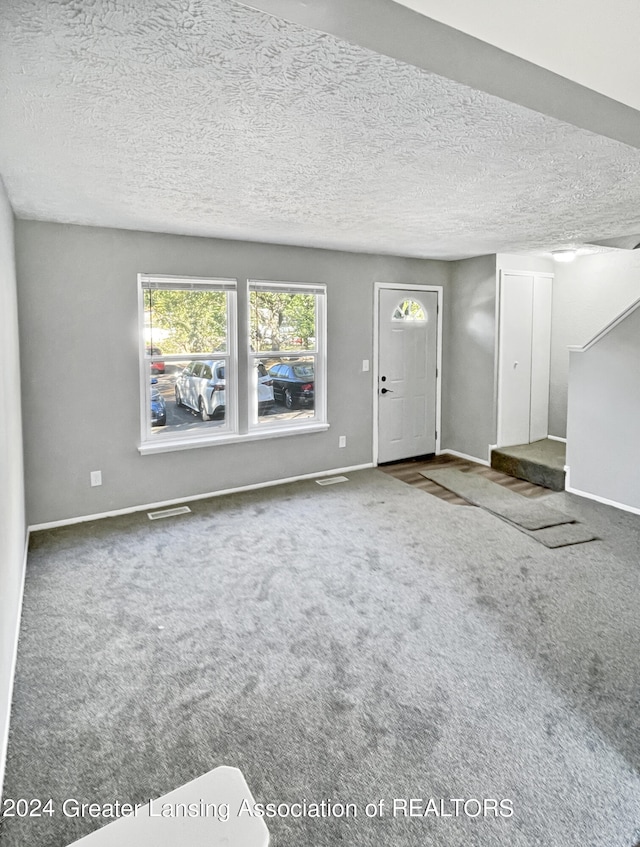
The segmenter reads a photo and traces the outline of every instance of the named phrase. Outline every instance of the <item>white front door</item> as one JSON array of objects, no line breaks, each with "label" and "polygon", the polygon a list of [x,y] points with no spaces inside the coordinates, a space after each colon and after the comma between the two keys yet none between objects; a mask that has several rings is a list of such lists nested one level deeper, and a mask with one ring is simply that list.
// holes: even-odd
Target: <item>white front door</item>
[{"label": "white front door", "polygon": [[380,288],[379,292],[378,313],[378,462],[382,463],[436,452],[437,303],[438,295],[434,292]]}]

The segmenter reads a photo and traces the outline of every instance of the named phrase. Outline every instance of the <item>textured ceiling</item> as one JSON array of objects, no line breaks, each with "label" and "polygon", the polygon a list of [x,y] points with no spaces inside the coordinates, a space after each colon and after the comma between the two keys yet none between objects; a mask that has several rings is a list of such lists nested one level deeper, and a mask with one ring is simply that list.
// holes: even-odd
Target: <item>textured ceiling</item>
[{"label": "textured ceiling", "polygon": [[640,151],[377,54],[225,0],[2,0],[0,7],[0,169],[17,217],[451,259],[494,252],[538,249],[640,231]]}]

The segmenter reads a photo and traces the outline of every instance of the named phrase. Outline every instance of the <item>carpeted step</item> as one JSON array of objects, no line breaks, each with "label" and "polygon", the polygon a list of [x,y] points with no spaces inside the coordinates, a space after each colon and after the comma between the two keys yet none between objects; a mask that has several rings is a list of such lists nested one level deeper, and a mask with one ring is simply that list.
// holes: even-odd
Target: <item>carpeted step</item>
[{"label": "carpeted step", "polygon": [[512,447],[493,449],[491,456],[491,467],[503,473],[557,491],[564,491],[565,485],[564,456],[559,453],[564,450],[564,445],[546,439],[529,445],[519,445]]}]

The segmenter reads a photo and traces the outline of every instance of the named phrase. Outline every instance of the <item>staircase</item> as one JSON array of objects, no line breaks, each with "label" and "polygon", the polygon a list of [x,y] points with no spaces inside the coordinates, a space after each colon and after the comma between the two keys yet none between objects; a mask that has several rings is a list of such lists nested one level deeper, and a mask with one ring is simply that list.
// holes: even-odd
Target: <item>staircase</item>
[{"label": "staircase", "polygon": [[498,448],[492,450],[491,459],[491,467],[508,475],[557,491],[565,490],[565,479],[566,447],[565,443],[549,439],[543,439],[532,443]]}]

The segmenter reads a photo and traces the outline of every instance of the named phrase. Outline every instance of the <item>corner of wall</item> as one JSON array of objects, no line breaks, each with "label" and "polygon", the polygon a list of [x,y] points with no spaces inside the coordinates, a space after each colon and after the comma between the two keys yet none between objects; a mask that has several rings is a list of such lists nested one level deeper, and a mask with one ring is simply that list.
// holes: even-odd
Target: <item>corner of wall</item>
[{"label": "corner of wall", "polygon": [[14,216],[3,182],[0,176],[0,362],[0,415],[4,425],[0,430],[0,532],[3,542],[0,558],[0,795],[2,790],[7,744],[24,577],[27,538],[24,497],[24,468],[23,459],[17,292],[14,234]]},{"label": "corner of wall", "polygon": [[495,442],[495,385],[496,293],[497,258],[495,254],[454,261],[450,263],[450,281],[444,325],[443,364],[443,402],[442,449],[486,463],[490,445]]},{"label": "corner of wall", "polygon": [[[0,803],[2,801],[7,759],[13,692],[17,662],[20,627],[26,572],[26,566],[29,544],[29,534],[27,530],[22,561],[18,577],[18,584],[17,588],[15,621],[13,627],[13,642],[6,645],[11,649],[7,668],[4,667],[4,658],[2,670],[3,682],[2,691],[5,703],[0,703],[0,765]],[[3,643],[3,656],[7,652]]]}]

